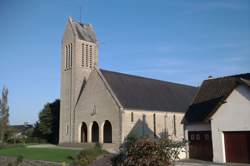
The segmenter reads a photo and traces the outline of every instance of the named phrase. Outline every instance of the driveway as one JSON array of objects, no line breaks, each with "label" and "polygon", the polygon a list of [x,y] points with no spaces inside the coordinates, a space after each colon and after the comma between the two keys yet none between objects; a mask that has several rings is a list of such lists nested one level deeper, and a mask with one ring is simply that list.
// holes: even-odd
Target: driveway
[{"label": "driveway", "polygon": [[234,164],[224,163],[226,164],[216,163],[210,162],[198,160],[186,159],[187,160],[176,161],[175,166],[250,166],[250,164]]},{"label": "driveway", "polygon": [[[176,161],[175,164],[175,166],[250,166],[250,164],[222,164],[210,162],[203,161],[197,160],[188,159],[186,160]],[[112,166],[111,160],[112,156],[113,155],[106,155],[106,156],[100,159],[93,162],[90,166]]]}]

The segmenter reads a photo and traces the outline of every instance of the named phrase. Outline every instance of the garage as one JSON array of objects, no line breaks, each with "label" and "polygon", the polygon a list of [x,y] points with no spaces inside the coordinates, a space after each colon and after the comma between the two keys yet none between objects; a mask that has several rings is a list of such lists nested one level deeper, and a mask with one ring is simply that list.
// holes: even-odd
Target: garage
[{"label": "garage", "polygon": [[245,131],[243,132],[224,132],[225,148],[226,162],[239,163],[250,163],[250,131]]},{"label": "garage", "polygon": [[189,156],[190,158],[203,160],[212,161],[213,157],[213,151],[212,144],[211,131],[190,131],[188,132],[189,148]]}]

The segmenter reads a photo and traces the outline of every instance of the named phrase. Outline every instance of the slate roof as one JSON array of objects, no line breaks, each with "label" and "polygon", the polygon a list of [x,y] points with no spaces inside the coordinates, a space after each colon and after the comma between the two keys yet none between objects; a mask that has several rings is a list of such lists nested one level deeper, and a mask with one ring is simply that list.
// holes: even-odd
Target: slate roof
[{"label": "slate roof", "polygon": [[72,22],[72,27],[73,27],[75,32],[76,32],[79,39],[94,43],[97,43],[97,40],[96,35],[91,24],[85,24],[75,21]]},{"label": "slate roof", "polygon": [[186,112],[186,111],[194,96],[198,88],[195,87],[174,83],[152,79],[136,76],[105,70],[100,70],[102,74],[105,78],[114,93],[124,108],[132,109],[153,110],[161,111],[178,112]]},{"label": "slate roof", "polygon": [[207,120],[219,107],[238,84],[243,83],[249,86],[250,84],[250,73],[246,73],[246,74],[235,75],[213,79],[209,79],[204,81],[199,89],[199,90],[193,102],[188,109],[185,115],[184,119],[184,123],[190,123],[203,122]]}]

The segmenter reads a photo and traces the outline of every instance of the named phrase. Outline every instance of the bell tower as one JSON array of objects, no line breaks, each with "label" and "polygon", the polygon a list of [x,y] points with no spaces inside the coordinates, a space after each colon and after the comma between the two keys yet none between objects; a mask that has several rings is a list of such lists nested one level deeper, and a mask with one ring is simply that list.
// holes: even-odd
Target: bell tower
[{"label": "bell tower", "polygon": [[60,116],[60,134],[59,143],[69,143],[73,142],[74,118],[74,111],[77,101],[79,98],[81,91],[84,87],[89,75],[94,68],[98,66],[98,44],[95,33],[91,24],[87,24],[76,21],[69,17],[64,33],[63,38],[61,44],[61,93]]}]

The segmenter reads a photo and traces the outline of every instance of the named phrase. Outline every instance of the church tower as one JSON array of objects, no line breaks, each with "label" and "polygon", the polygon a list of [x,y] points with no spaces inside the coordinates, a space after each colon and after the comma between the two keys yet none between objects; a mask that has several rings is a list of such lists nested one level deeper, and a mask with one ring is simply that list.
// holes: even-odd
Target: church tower
[{"label": "church tower", "polygon": [[91,24],[86,24],[72,20],[72,18],[69,18],[67,23],[61,44],[61,93],[60,116],[60,134],[59,143],[69,143],[73,142],[74,120],[74,110],[77,102],[88,78],[91,72],[98,64],[98,46],[96,37],[95,33]]}]

